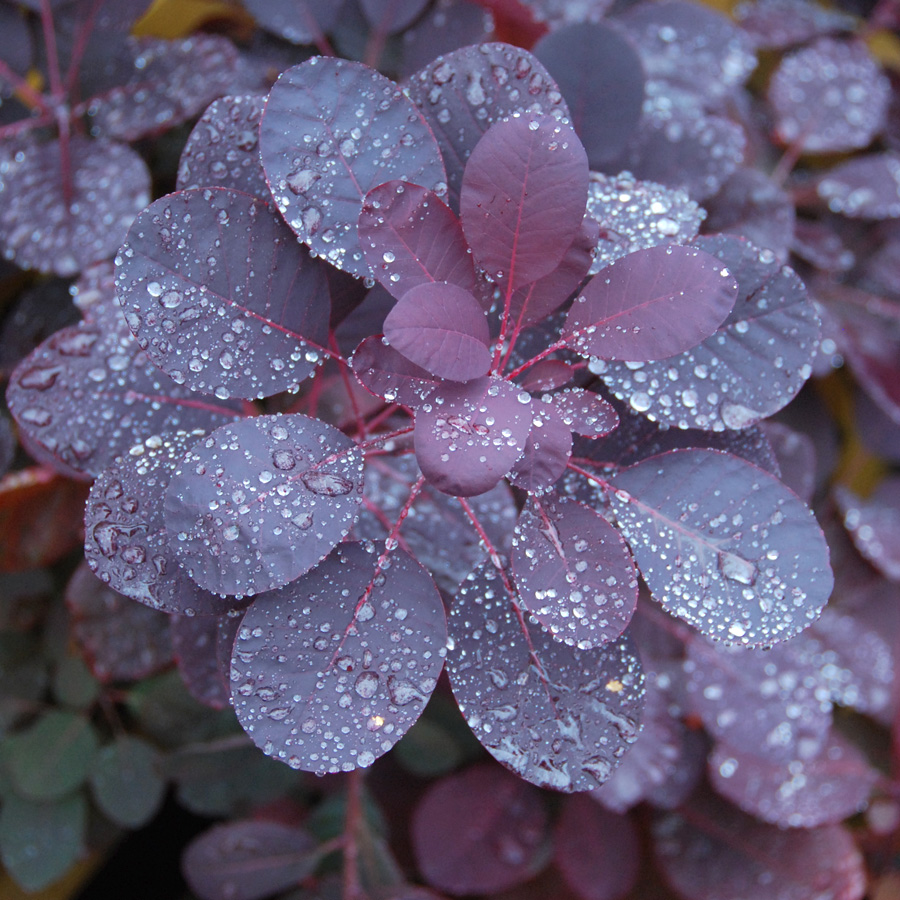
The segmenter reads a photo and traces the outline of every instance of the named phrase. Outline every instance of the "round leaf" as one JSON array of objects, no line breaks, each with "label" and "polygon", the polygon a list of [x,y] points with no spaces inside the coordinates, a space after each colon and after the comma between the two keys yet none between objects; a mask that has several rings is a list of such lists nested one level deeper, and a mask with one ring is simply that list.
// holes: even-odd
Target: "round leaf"
[{"label": "round leaf", "polygon": [[491,363],[489,326],[479,302],[470,293],[455,285],[442,282],[420,284],[406,292],[384,320],[384,335],[390,345],[408,359],[435,375],[455,381],[464,382],[485,374]]},{"label": "round leaf", "polygon": [[565,472],[572,451],[572,438],[570,429],[554,406],[546,402],[535,404],[532,427],[522,455],[509,474],[510,481],[517,487],[531,494],[542,494],[551,488]]},{"label": "round leaf", "polygon": [[360,277],[372,274],[358,242],[357,223],[367,191],[391,179],[403,179],[442,193],[446,176],[438,147],[427,124],[408,98],[388,79],[360,63],[318,56],[283,73],[271,91],[262,120],[260,135],[261,158],[274,199],[289,225],[311,249],[337,267]]},{"label": "round leaf", "polygon": [[100,580],[116,591],[153,609],[188,615],[221,615],[238,607],[233,598],[223,599],[199,587],[181,568],[169,543],[164,521],[163,498],[173,473],[188,449],[205,435],[203,431],[177,432],[166,439],[156,436],[132,447],[129,452],[99,476],[92,487],[85,509],[85,557],[91,569]]},{"label": "round leaf", "polygon": [[352,441],[332,426],[302,415],[258,417],[220,428],[194,446],[175,470],[165,494],[165,521],[170,544],[185,570],[200,586],[217,594],[251,595],[283,586],[316,565],[350,531],[362,496],[363,458]]},{"label": "round leaf", "polygon": [[514,599],[507,594],[500,575],[486,562],[474,571],[461,588],[448,619],[449,648],[447,666],[453,691],[462,712],[479,740],[495,758],[523,778],[539,786],[565,792],[590,790],[603,783],[638,736],[643,694],[643,676],[640,664],[627,637],[598,650],[576,650],[559,643],[535,626],[528,626]]},{"label": "round leaf", "polygon": [[365,339],[357,348],[351,360],[353,371],[359,381],[367,390],[391,403],[395,402],[410,407],[418,407],[430,395],[439,382],[439,378],[409,360],[384,342],[381,335],[375,335]]},{"label": "round leaf", "polygon": [[521,115],[493,125],[483,136],[471,154],[463,177],[460,203],[462,228],[476,261],[492,279],[512,291],[549,274],[562,260],[578,233],[585,213],[588,181],[588,161],[583,147],[572,129],[549,116]]},{"label": "round leaf", "polygon": [[816,188],[819,197],[826,202],[831,211],[852,218],[880,219],[889,218],[900,218],[900,154],[893,152],[857,157],[832,168],[819,181]]},{"label": "round leaf", "polygon": [[246,613],[238,632],[232,663],[233,697],[237,718],[259,748],[293,767],[322,774],[369,766],[396,743],[421,714],[443,666],[446,637],[445,613],[440,596],[428,572],[402,550],[394,550],[379,570],[373,544],[343,543],[315,570],[281,590],[258,598]]},{"label": "round leaf", "polygon": [[734,307],[738,286],[729,270],[709,254],[696,249],[670,245],[636,251],[610,264],[591,280],[574,303],[567,317],[563,332],[567,345],[584,356],[635,361],[661,359],[683,352],[713,334]]},{"label": "round leaf", "polygon": [[522,453],[532,426],[531,396],[498,377],[485,377],[460,385],[446,385],[436,390],[416,414],[415,447],[418,463],[429,482],[441,491],[459,496],[471,496],[486,492],[508,473]]},{"label": "round leaf", "polygon": [[609,498],[619,526],[654,597],[671,613],[694,625],[710,637],[744,645],[767,646],[797,634],[818,617],[834,586],[825,537],[809,509],[773,476],[731,454],[700,450],[678,450],[649,458],[612,476]]},{"label": "round leaf", "polygon": [[317,349],[327,342],[330,306],[323,264],[310,258],[281,220],[262,201],[241,192],[220,188],[177,192],[157,200],[137,217],[117,258],[116,288],[127,322],[150,358],[179,384],[220,397],[262,398],[293,387],[312,373],[320,359]]},{"label": "round leaf", "polygon": [[342,10],[343,0],[243,0],[243,4],[255,18],[261,27],[296,44],[311,44],[324,33],[329,33],[338,21]]},{"label": "round leaf", "polygon": [[114,822],[127,828],[138,828],[151,820],[162,805],[165,791],[165,782],[159,773],[159,761],[157,752],[148,742],[136,737],[124,736],[100,750],[94,760],[90,775],[90,781],[93,797],[104,814]]},{"label": "round leaf", "polygon": [[626,545],[616,529],[599,514],[586,506],[569,500],[550,502],[531,500],[524,508],[516,526],[511,559],[517,592],[523,606],[557,640],[583,650],[601,647],[618,638],[625,630],[636,608],[638,585],[635,569]]},{"label": "round leaf", "polygon": [[535,789],[493,765],[479,765],[444,779],[431,786],[416,808],[412,821],[412,840],[418,866],[428,883],[455,895],[482,894],[504,890],[526,881],[542,868],[546,861],[545,847],[549,837],[547,815],[541,796]]}]

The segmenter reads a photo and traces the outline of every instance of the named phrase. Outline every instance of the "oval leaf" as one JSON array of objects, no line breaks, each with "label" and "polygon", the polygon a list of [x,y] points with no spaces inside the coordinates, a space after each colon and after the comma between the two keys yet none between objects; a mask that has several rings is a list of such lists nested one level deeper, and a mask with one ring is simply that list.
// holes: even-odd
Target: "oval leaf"
[{"label": "oval leaf", "polygon": [[514,536],[511,560],[517,592],[523,606],[557,640],[583,650],[601,647],[618,638],[625,630],[636,608],[638,588],[636,572],[626,545],[616,529],[600,515],[582,504],[567,500],[543,502],[535,499],[528,502],[521,513]]},{"label": "oval leaf", "polygon": [[408,407],[417,407],[429,396],[440,381],[438,377],[416,365],[383,341],[382,335],[375,335],[365,339],[357,348],[351,360],[353,371],[359,381],[367,390],[391,403],[395,402]]},{"label": "oval leaf", "polygon": [[319,56],[283,73],[271,91],[262,120],[260,135],[261,158],[274,199],[292,230],[318,254],[337,267],[358,276],[372,275],[359,242],[357,223],[367,191],[391,179],[406,180],[440,192],[447,178],[434,136],[420,113],[392,81],[360,63]]},{"label": "oval leaf", "polygon": [[150,743],[138,738],[125,735],[101,749],[94,760],[90,775],[90,781],[93,797],[103,812],[114,822],[127,828],[137,828],[150,821],[162,805],[166,784],[159,771],[159,755]]},{"label": "oval leaf", "polygon": [[683,352],[713,334],[730,312],[737,296],[738,286],[728,269],[709,254],[692,248],[669,245],[636,251],[610,264],[591,280],[574,303],[566,319],[562,335],[569,347],[584,356],[635,361],[661,359]]},{"label": "oval leaf", "polygon": [[459,220],[434,192],[420,186],[400,181],[390,181],[371,190],[366,196],[358,227],[362,250],[375,278],[399,300],[411,288],[425,283],[444,282],[456,285],[466,291],[473,292],[476,287],[475,269]]},{"label": "oval leaf", "polygon": [[296,44],[309,44],[320,38],[323,34],[331,31],[339,19],[344,0],[243,0],[243,4],[255,18],[261,27]]},{"label": "oval leaf", "polygon": [[522,453],[532,426],[531,396],[499,377],[484,377],[462,385],[447,385],[435,392],[416,414],[415,447],[418,463],[429,482],[443,492],[460,496],[471,496],[486,492],[508,473]]},{"label": "oval leaf", "polygon": [[485,374],[491,363],[489,326],[479,302],[470,293],[454,285],[443,282],[420,284],[405,293],[385,319],[384,334],[390,345],[408,359],[436,376],[460,382],[464,382]]},{"label": "oval leaf", "polygon": [[577,434],[593,438],[602,437],[615,430],[619,424],[619,417],[614,408],[608,401],[593,392],[578,388],[571,388],[552,395],[550,401],[560,414],[565,424]]},{"label": "oval leaf", "polygon": [[536,627],[527,625],[515,599],[508,594],[500,574],[485,562],[464,583],[448,617],[449,644],[447,666],[454,695],[476,737],[495,758],[523,778],[539,786],[565,792],[592,790],[605,781],[638,735],[643,696],[643,676],[640,663],[626,637],[599,650],[579,651],[561,644]]},{"label": "oval leaf", "polygon": [[380,567],[372,544],[344,543],[314,571],[277,592],[258,598],[246,613],[238,632],[232,664],[233,696],[237,718],[259,748],[293,767],[322,774],[366,767],[392,747],[420,716],[442,669],[446,638],[445,614],[440,595],[427,571],[402,550],[395,550]]},{"label": "oval leaf", "polygon": [[177,192],[155,201],[137,217],[117,258],[116,288],[127,322],[150,358],[179,384],[220,397],[263,398],[295,386],[313,372],[321,357],[316,349],[327,342],[330,309],[329,292],[322,264],[310,258],[281,220],[261,200],[237,191],[220,188]]},{"label": "oval leaf", "polygon": [[825,201],[831,211],[852,218],[882,219],[887,218],[900,218],[900,154],[895,152],[869,155],[855,158],[832,168],[818,183],[816,189],[820,198]]},{"label": "oval leaf", "polygon": [[612,476],[609,498],[619,526],[654,597],[671,613],[694,625],[710,637],[744,645],[769,645],[797,634],[818,617],[834,586],[825,537],[809,509],[773,476],[733,455],[703,450],[676,450],[641,462]]},{"label": "oval leaf", "polygon": [[170,545],[190,576],[203,588],[221,594],[251,595],[283,586],[316,565],[350,531],[362,497],[363,458],[353,442],[334,427],[302,415],[258,417],[220,428],[192,448],[175,470],[165,494],[165,519]]},{"label": "oval leaf", "polygon": [[570,430],[560,413],[548,402],[535,403],[532,427],[522,455],[510,472],[509,479],[515,486],[532,494],[541,494],[550,489],[565,472],[572,451],[572,438]]},{"label": "oval leaf", "polygon": [[493,125],[480,140],[469,158],[463,178],[460,203],[462,227],[476,261],[492,279],[512,291],[549,274],[562,260],[579,232],[586,206],[589,161],[573,129],[548,116],[521,115]]}]

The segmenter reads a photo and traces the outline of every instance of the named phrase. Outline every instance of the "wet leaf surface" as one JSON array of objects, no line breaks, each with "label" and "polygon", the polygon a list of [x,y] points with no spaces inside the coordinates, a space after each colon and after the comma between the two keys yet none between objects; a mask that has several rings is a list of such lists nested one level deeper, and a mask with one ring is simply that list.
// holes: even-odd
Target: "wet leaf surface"
[{"label": "wet leaf surface", "polygon": [[256,745],[294,768],[322,774],[368,766],[391,748],[418,718],[435,686],[443,664],[446,629],[443,605],[430,575],[403,550],[394,550],[379,569],[374,545],[346,542],[313,571],[279,591],[258,598],[246,613],[238,632],[232,664],[233,698],[239,720]]},{"label": "wet leaf surface", "polygon": [[[32,268],[66,277],[74,275],[91,263],[109,256],[117,249],[134,218],[150,200],[150,173],[139,155],[124,145],[73,137],[68,148],[70,164],[66,170],[59,142],[6,141],[0,153],[0,242],[5,256],[24,268]],[[66,184],[71,184],[71,201],[66,201]],[[40,227],[23,226],[22,222],[41,222]]]},{"label": "wet leaf surface", "polygon": [[356,226],[366,193],[379,184],[396,179],[406,180],[442,193],[446,177],[439,149],[430,128],[407,97],[389,80],[360,63],[317,57],[282,74],[269,96],[261,124],[260,149],[266,175],[276,203],[289,225],[310,248],[335,266],[356,276],[370,276],[370,269],[362,253]]},{"label": "wet leaf surface", "polygon": [[832,212],[851,218],[879,219],[900,217],[900,154],[892,152],[857,157],[832,168],[818,182],[816,189],[818,194]]},{"label": "wet leaf surface", "polygon": [[615,527],[594,510],[572,500],[532,499],[525,505],[516,527],[511,558],[514,580],[521,605],[557,640],[582,650],[602,647],[623,634],[635,610],[638,586],[636,572],[627,547]]},{"label": "wet leaf surface", "polygon": [[811,373],[820,330],[819,319],[802,283],[792,269],[779,266],[774,254],[730,236],[700,237],[697,245],[725,265],[738,282],[738,296],[733,309],[717,332],[697,346],[671,358],[633,368],[616,361],[594,366],[614,395],[654,421],[683,428],[696,427],[715,431],[746,428],[779,410],[795,396]]},{"label": "wet leaf surface", "polygon": [[[231,644],[227,648],[228,667],[222,666],[220,659],[221,633],[232,625],[232,621],[209,616],[199,617],[175,616],[171,622],[171,635],[176,663],[186,688],[197,701],[213,709],[224,709],[231,704],[230,683],[227,670],[230,666]],[[239,624],[236,618],[233,622],[234,629]]]},{"label": "wet leaf surface", "polygon": [[478,894],[506,889],[526,881],[546,864],[546,845],[549,839],[547,814],[540,793],[496,766],[482,764],[436,782],[422,799],[413,814],[412,837],[417,863],[428,884],[455,895]]},{"label": "wet leaf surface", "polygon": [[106,586],[90,570],[85,562],[78,567],[67,585],[65,599],[72,618],[72,636],[81,649],[93,673],[101,682],[130,681],[146,678],[169,665],[173,659],[168,617],[119,594]]},{"label": "wet leaf surface", "polygon": [[75,326],[58,331],[20,364],[11,377],[6,400],[23,433],[56,459],[77,471],[96,478],[127,448],[150,435],[197,428],[210,429],[238,417],[241,408],[238,403],[200,398],[163,375],[140,348],[122,319],[113,326],[104,320]]},{"label": "wet leaf surface", "polygon": [[465,47],[439,57],[410,77],[405,87],[410,97],[424,115],[435,135],[446,164],[451,208],[457,209],[464,169],[473,150],[483,134],[494,124],[517,112],[551,116],[558,121],[568,118],[569,111],[557,86],[542,64],[530,52],[501,43],[486,43]]},{"label": "wet leaf surface", "polygon": [[828,8],[810,0],[756,0],[751,3],[740,3],[735,10],[735,16],[740,25],[751,37],[757,46],[768,49],[778,49],[805,43],[812,39],[832,32],[851,31],[855,28],[855,20],[850,16],[836,9]]},{"label": "wet leaf surface", "polygon": [[619,526],[654,597],[670,612],[715,639],[751,646],[769,645],[796,635],[816,619],[830,596],[833,584],[826,539],[809,509],[773,476],[733,455],[712,451],[676,450],[644,461],[612,476],[609,498]]},{"label": "wet leaf surface", "polygon": [[543,494],[551,488],[565,472],[572,451],[572,436],[569,427],[555,407],[548,402],[535,403],[532,427],[522,455],[509,474],[510,482],[530,494]]},{"label": "wet leaf surface", "polygon": [[94,574],[112,589],[155,610],[185,615],[218,616],[243,606],[232,598],[221,598],[199,587],[180,566],[177,558],[170,546],[164,520],[163,499],[172,476],[187,451],[206,434],[201,432],[177,432],[166,439],[156,436],[138,444],[98,477],[92,488],[85,508],[85,557]]},{"label": "wet leaf surface", "polygon": [[176,469],[165,492],[165,520],[170,546],[191,578],[207,590],[222,594],[251,595],[283,586],[316,565],[349,531],[356,517],[363,484],[363,458],[353,442],[334,427],[302,415],[262,416],[218,429],[193,447]]},{"label": "wet leaf surface", "polygon": [[844,524],[861,554],[891,581],[900,581],[900,499],[900,478],[888,477],[880,483],[871,496],[864,500],[848,489],[839,486],[833,494],[843,515]]},{"label": "wet leaf surface", "polygon": [[449,644],[447,665],[454,694],[468,723],[480,741],[495,758],[523,778],[539,786],[567,792],[589,790],[603,783],[638,736],[643,694],[643,677],[639,661],[626,637],[599,650],[576,650],[555,641],[537,626],[527,626],[496,571],[484,562],[464,583],[448,617]]},{"label": "wet leaf surface", "polygon": [[261,95],[233,95],[219,98],[208,107],[192,130],[182,152],[178,168],[177,189],[184,190],[208,187],[224,187],[244,192],[268,202],[271,196],[260,161],[258,143],[259,122],[264,108],[265,97]]},{"label": "wet leaf surface", "polygon": [[811,44],[784,57],[769,82],[768,99],[774,115],[776,136],[786,144],[797,143],[804,152],[840,152],[866,147],[883,128],[890,94],[889,83],[863,43],[823,37]]},{"label": "wet leaf surface", "polygon": [[498,377],[484,377],[465,384],[439,387],[416,413],[415,447],[418,463],[429,482],[441,491],[458,496],[472,496],[486,492],[508,473],[523,452],[532,424],[531,396]]},{"label": "wet leaf surface", "polygon": [[359,381],[367,390],[389,402],[396,402],[409,407],[418,407],[443,380],[409,360],[396,350],[385,343],[381,335],[375,335],[365,339],[357,348],[352,358],[353,371]]},{"label": "wet leaf surface", "polygon": [[224,399],[231,397],[262,398],[296,386],[314,372],[321,356],[318,348],[327,343],[330,303],[324,265],[308,255],[282,221],[265,203],[244,193],[220,188],[177,192],[155,202],[138,216],[117,258],[117,290],[127,323],[150,358],[178,384]]}]

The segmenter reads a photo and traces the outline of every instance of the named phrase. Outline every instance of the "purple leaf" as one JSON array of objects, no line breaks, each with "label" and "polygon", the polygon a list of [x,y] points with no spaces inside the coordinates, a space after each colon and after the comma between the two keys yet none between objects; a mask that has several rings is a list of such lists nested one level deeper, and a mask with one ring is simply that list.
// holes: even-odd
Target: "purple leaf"
[{"label": "purple leaf", "polygon": [[561,872],[565,881],[581,900],[619,900],[629,894],[638,879],[641,853],[638,833],[632,820],[605,810],[586,796],[573,796],[566,799],[554,831],[554,860]]},{"label": "purple leaf", "polygon": [[374,276],[398,300],[412,287],[435,282],[447,282],[473,293],[477,285],[474,265],[458,219],[433,191],[401,181],[391,181],[376,187],[367,194],[358,226],[362,250]]},{"label": "purple leaf", "polygon": [[546,864],[546,846],[549,838],[547,813],[539,792],[495,765],[477,765],[443,779],[431,786],[418,805],[412,817],[412,841],[418,867],[426,881],[434,887],[458,895],[491,893],[513,887],[528,880]]},{"label": "purple leaf", "polygon": [[187,450],[204,436],[204,431],[189,432],[172,432],[165,439],[155,435],[138,444],[98,476],[92,488],[85,508],[85,557],[94,574],[113,589],[153,609],[186,615],[218,616],[242,607],[231,598],[224,599],[199,588],[180,567],[169,544],[163,516],[163,498],[171,477]]},{"label": "purple leaf", "polygon": [[716,196],[706,202],[707,214],[704,230],[709,233],[720,232],[733,234],[747,239],[761,249],[771,250],[782,264],[787,261],[794,236],[795,216],[794,202],[792,197],[760,170],[740,167],[728,180]]},{"label": "purple leaf", "polygon": [[245,192],[269,202],[271,197],[259,157],[258,140],[259,124],[266,98],[258,94],[239,96],[226,96],[216,100],[208,107],[192,130],[180,158],[177,179],[178,191],[206,187],[224,187]]},{"label": "purple leaf", "polygon": [[778,422],[765,422],[762,427],[775,453],[781,473],[782,482],[807,503],[811,503],[815,491],[816,481],[816,447],[812,439],[804,434]]},{"label": "purple leaf", "polygon": [[73,109],[74,116],[88,115],[93,135],[129,141],[171,128],[199,113],[215,98],[226,93],[231,84],[237,63],[237,50],[226,37],[215,35],[197,34],[176,42],[151,38],[127,38],[124,47],[123,71],[119,72],[112,86]]},{"label": "purple leaf", "polygon": [[[595,23],[601,21],[612,5],[612,0],[554,0],[520,0],[521,5],[527,8],[538,23],[546,23],[553,27],[590,22]],[[502,10],[503,1],[494,4]]]},{"label": "purple leaf", "polygon": [[473,496],[487,491],[508,473],[522,453],[532,425],[531,396],[499,377],[483,377],[462,385],[447,385],[437,388],[427,403],[416,412],[415,447],[418,463],[429,482],[443,492],[460,496]]},{"label": "purple leaf", "polygon": [[591,280],[573,304],[563,330],[563,337],[569,347],[584,356],[635,361],[662,359],[683,352],[713,334],[732,309],[739,287],[729,270],[709,254],[696,249],[670,245],[636,251],[610,264]]},{"label": "purple leaf", "polygon": [[557,267],[548,274],[516,291],[512,296],[510,304],[510,319],[519,328],[539,323],[561,306],[582,283],[593,261],[593,252],[598,240],[599,226],[589,218],[585,218],[579,231]]},{"label": "purple leaf", "polygon": [[697,105],[672,102],[667,91],[663,90],[653,97],[653,102],[645,102],[645,114],[635,140],[621,161],[606,166],[614,171],[624,168],[631,170],[639,179],[685,190],[693,200],[702,201],[716,193],[743,161],[746,139],[743,129],[729,119],[707,114]]},{"label": "purple leaf", "polygon": [[402,550],[394,550],[385,562],[379,559],[373,544],[343,543],[316,569],[281,590],[258,598],[246,613],[238,632],[232,663],[233,698],[238,719],[259,748],[293,767],[322,774],[366,767],[392,747],[421,715],[443,666],[446,626],[444,607],[436,587],[425,569]]},{"label": "purple leaf", "polygon": [[579,232],[586,208],[588,164],[584,150],[573,130],[550,116],[536,117],[528,114],[500,122],[488,129],[470,155],[463,177],[460,202],[462,227],[476,261],[492,279],[511,292],[550,273],[562,260]]},{"label": "purple leaf", "polygon": [[494,19],[490,11],[478,3],[467,0],[438,0],[432,9],[417,23],[403,33],[403,50],[401,70],[403,74],[409,75],[430,64],[436,57],[449,53],[467,45],[479,45],[489,40],[494,30]]},{"label": "purple leaf", "polygon": [[550,402],[562,416],[565,425],[577,434],[593,438],[603,437],[616,429],[619,424],[619,418],[613,406],[606,400],[593,392],[579,388],[569,388],[550,396]]},{"label": "purple leaf", "polygon": [[517,112],[532,115],[549,115],[560,122],[570,115],[558,87],[541,63],[527,51],[503,43],[486,43],[460,49],[437,58],[410,78],[406,86],[409,96],[422,112],[433,130],[448,168],[447,177],[452,207],[456,208],[467,161],[482,136],[491,126]]},{"label": "purple leaf", "polygon": [[439,378],[411,362],[383,341],[382,336],[375,335],[365,339],[357,348],[352,358],[352,368],[358,380],[367,390],[391,403],[396,402],[409,407],[418,407],[440,382]]},{"label": "purple leaf", "polygon": [[778,764],[752,755],[742,748],[718,744],[708,760],[711,783],[717,792],[754,817],[781,827],[808,828],[838,823],[862,810],[866,805],[878,774],[868,765],[863,754],[847,741],[834,735],[816,757]]},{"label": "purple leaf", "polygon": [[447,666],[454,695],[477,738],[497,760],[525,779],[541,787],[567,792],[591,790],[604,782],[637,737],[643,701],[643,673],[627,637],[598,650],[575,650],[556,641],[536,626],[528,626],[514,598],[509,595],[500,575],[486,562],[471,574],[460,590],[448,620],[449,645]]},{"label": "purple leaf", "polygon": [[556,408],[547,401],[535,405],[532,428],[522,454],[508,476],[515,486],[532,494],[541,494],[550,489],[565,472],[571,455],[572,443],[571,431]]},{"label": "purple leaf", "polygon": [[[416,498],[412,512],[404,521],[399,534],[400,543],[431,573],[439,587],[450,594],[454,593],[463,579],[483,557],[482,542],[457,500],[426,485]],[[387,519],[381,521],[371,510],[363,508],[353,532],[362,538],[383,541],[388,535],[388,527],[398,516],[420,474],[413,456],[376,456],[366,463],[365,495]],[[501,553],[509,553],[517,512],[511,489],[502,481],[489,491],[469,501],[470,506],[495,548]]]},{"label": "purple leaf", "polygon": [[572,112],[572,123],[585,148],[592,169],[602,168],[603,163],[616,158],[625,150],[641,118],[645,77],[641,60],[632,42],[617,29],[607,24],[578,23],[563,26],[543,37],[533,48],[533,52],[555,79]]},{"label": "purple leaf", "polygon": [[117,258],[117,290],[128,324],[151,359],[179,384],[220,397],[262,398],[293,387],[313,373],[321,357],[317,349],[327,342],[330,307],[324,264],[309,257],[286,226],[261,200],[227,188],[182,191],[157,200],[137,217]]},{"label": "purple leaf", "polygon": [[372,28],[383,34],[393,34],[404,30],[416,20],[428,4],[429,0],[358,0],[362,11]]},{"label": "purple leaf", "polygon": [[71,633],[96,678],[103,683],[144,679],[170,665],[173,653],[168,618],[165,614],[148,608],[115,592],[92,574],[86,562],[81,562],[66,587],[65,601],[71,616]]},{"label": "purple leaf", "polygon": [[741,3],[734,9],[734,14],[741,27],[750,35],[757,47],[768,49],[780,49],[808,42],[812,39],[831,32],[854,31],[857,26],[856,20],[851,16],[836,9],[827,8],[811,0],[754,0],[754,2]]},{"label": "purple leaf", "polygon": [[215,617],[200,617],[174,616],[171,621],[171,633],[175,659],[184,684],[191,696],[199,702],[213,709],[226,709],[231,703],[230,685],[227,674],[219,664],[220,619]]},{"label": "purple leaf", "polygon": [[684,0],[664,0],[658,3],[634,5],[617,20],[636,43],[649,78],[665,80],[712,100],[720,98],[740,87],[756,66],[756,60],[751,39],[724,15],[716,10]]},{"label": "purple leaf", "polygon": [[857,157],[832,168],[818,182],[816,190],[820,198],[827,203],[829,210],[850,218],[882,219],[900,217],[900,154],[889,152]]},{"label": "purple leaf", "polygon": [[654,824],[654,849],[657,862],[666,879],[679,895],[694,900],[715,900],[725,897],[747,900],[799,900],[815,896],[824,900],[861,900],[866,892],[866,874],[862,857],[850,833],[841,826],[835,825],[806,830],[785,830],[759,822],[710,794],[697,797],[682,812],[665,814]]},{"label": "purple leaf", "polygon": [[384,320],[384,336],[391,346],[409,360],[437,376],[459,382],[469,381],[487,373],[491,363],[489,327],[481,306],[472,294],[453,284],[438,281],[418,285],[405,293]]},{"label": "purple leaf", "polygon": [[202,900],[259,900],[293,886],[314,872],[319,860],[316,842],[309,834],[301,829],[263,820],[230,821],[211,828],[192,840],[185,850],[182,860],[182,870],[191,890]]},{"label": "purple leaf", "polygon": [[362,64],[323,57],[316,57],[283,73],[271,91],[262,120],[260,135],[261,158],[274,199],[291,228],[318,254],[337,267],[360,277],[371,274],[358,239],[357,223],[368,190],[393,178],[410,181],[441,193],[446,177],[438,146],[424,118],[395,84]]},{"label": "purple leaf", "polygon": [[890,84],[862,41],[843,41],[825,37],[784,57],[769,81],[768,98],[775,120],[775,135],[786,144],[795,144],[805,153],[849,151],[866,147],[883,128],[890,95]]},{"label": "purple leaf", "polygon": [[779,410],[795,396],[810,375],[819,335],[819,319],[804,287],[791,268],[779,266],[774,255],[732,236],[700,237],[697,245],[725,265],[738,283],[738,297],[733,309],[719,330],[701,344],[673,358],[631,369],[626,363],[608,362],[600,376],[612,392],[634,409],[663,424],[712,430],[746,428]]},{"label": "purple leaf", "polygon": [[170,544],[185,570],[203,588],[221,594],[251,595],[281,587],[315,566],[346,536],[356,517],[363,486],[363,459],[355,444],[337,429],[321,421],[297,414],[286,416],[262,416],[219,428],[189,451],[173,474],[165,495],[165,521]]},{"label": "purple leaf", "polygon": [[687,704],[714,738],[773,762],[788,763],[793,760],[814,758],[826,745],[832,722],[832,708],[822,675],[815,666],[814,647],[799,639],[765,650],[729,647],[697,638],[688,643],[687,680]]},{"label": "purple leaf", "polygon": [[[40,144],[22,141],[8,141],[0,152],[0,240],[5,254],[20,266],[69,277],[96,261],[109,256],[117,249],[134,218],[149,201],[150,175],[145,163],[137,153],[123,145],[70,137],[67,158],[62,154],[58,140]],[[41,222],[41,228],[22,226],[27,222]]]},{"label": "purple leaf", "polygon": [[833,587],[828,548],[823,534],[810,510],[773,476],[739,458],[715,451],[678,450],[645,460],[612,476],[609,498],[619,526],[634,555],[636,564],[654,596],[667,610],[715,639],[751,646],[770,645],[797,634],[818,617]]},{"label": "purple leaf", "polygon": [[556,640],[581,650],[603,647],[623,634],[636,608],[638,585],[635,568],[627,547],[615,527],[593,509],[571,500],[543,501],[532,498],[524,507],[516,527],[511,560],[514,581],[521,604]]},{"label": "purple leaf", "polygon": [[601,229],[590,274],[596,274],[607,264],[636,250],[645,249],[661,244],[686,243],[696,237],[705,213],[683,190],[668,188],[652,182],[637,181],[629,172],[622,172],[614,177],[592,171],[588,191],[587,214]]},{"label": "purple leaf", "polygon": [[535,393],[554,390],[570,383],[574,380],[575,372],[571,364],[557,359],[545,359],[531,366],[519,376],[519,385],[528,391]]},{"label": "purple leaf", "polygon": [[344,5],[344,0],[243,0],[243,4],[263,28],[295,44],[306,44],[315,42],[325,33],[330,32],[338,21]]},{"label": "purple leaf", "polygon": [[55,457],[80,472],[98,477],[125,449],[149,435],[166,434],[176,430],[211,429],[239,417],[239,407],[234,403],[201,399],[168,379],[149,361],[121,319],[116,329],[104,320],[94,324],[85,323],[57,332],[16,368],[7,390],[7,402],[23,433]]},{"label": "purple leaf", "polygon": [[834,496],[843,516],[844,524],[861,554],[891,581],[900,581],[900,477],[888,477],[883,480],[865,501],[847,488],[839,487],[835,489]]}]

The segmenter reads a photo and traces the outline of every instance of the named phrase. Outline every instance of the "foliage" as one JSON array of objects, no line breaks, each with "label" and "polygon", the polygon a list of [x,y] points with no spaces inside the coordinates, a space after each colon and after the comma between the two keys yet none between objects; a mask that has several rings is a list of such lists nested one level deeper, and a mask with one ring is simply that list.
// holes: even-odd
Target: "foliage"
[{"label": "foliage", "polygon": [[[683,0],[615,4],[577,0],[254,2],[225,23],[237,40],[201,33],[176,41],[128,36],[146,2],[44,1],[0,4],[0,241],[10,262],[10,322],[23,283],[47,292],[46,322],[1,348],[13,427],[0,418],[1,499],[9,529],[39,500],[44,518],[0,555],[11,598],[0,619],[0,859],[25,890],[42,889],[117,830],[140,828],[158,813],[168,784],[186,810],[226,819],[191,842],[182,861],[189,891],[201,900],[323,897],[380,900],[458,895],[501,897],[753,896],[858,900],[886,871],[898,820],[895,658],[900,629],[891,587],[900,577],[897,514],[898,345],[900,174],[897,85],[865,40],[892,23],[887,1],[864,18],[801,0],[758,0],[728,17]],[[82,563],[70,556],[83,485],[88,480]],[[73,279],[74,323],[60,278]],[[831,414],[846,434],[839,457]]]}]

